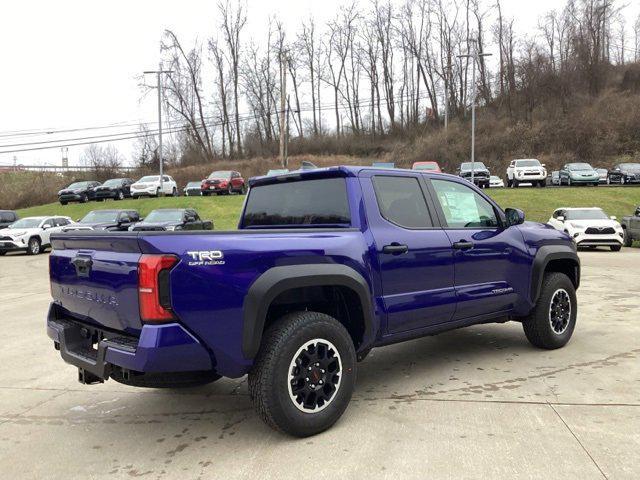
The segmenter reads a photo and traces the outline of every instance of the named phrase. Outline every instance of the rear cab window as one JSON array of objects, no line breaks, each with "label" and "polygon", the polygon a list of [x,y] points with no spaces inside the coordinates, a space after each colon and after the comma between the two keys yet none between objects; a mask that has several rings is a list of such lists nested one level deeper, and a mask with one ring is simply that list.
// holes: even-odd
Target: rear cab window
[{"label": "rear cab window", "polygon": [[402,227],[411,229],[432,228],[433,224],[421,186],[417,178],[408,176],[381,176],[377,175],[372,178],[380,214],[389,222]]},{"label": "rear cab window", "polygon": [[241,228],[285,228],[314,226],[319,227],[351,227],[351,221],[346,182],[344,177],[288,181],[255,186],[250,189],[241,223]]}]

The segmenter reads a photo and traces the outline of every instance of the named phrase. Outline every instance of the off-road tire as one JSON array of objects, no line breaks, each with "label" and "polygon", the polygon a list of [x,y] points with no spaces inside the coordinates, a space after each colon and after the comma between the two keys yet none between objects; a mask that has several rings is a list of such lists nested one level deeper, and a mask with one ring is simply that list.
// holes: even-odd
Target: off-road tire
[{"label": "off-road tire", "polygon": [[[576,324],[577,312],[577,304],[575,288],[569,277],[563,273],[551,272],[544,275],[539,297],[533,309],[528,316],[522,320],[523,328],[526,336],[530,343],[536,347],[550,350],[560,348],[567,344],[571,337]],[[550,318],[550,308],[552,299],[555,293],[562,289],[568,294],[570,301],[570,313],[566,329],[560,333],[556,333],[552,326]]]},{"label": "off-road tire", "polygon": [[130,386],[149,388],[164,388],[171,389],[197,387],[217,381],[221,376],[213,372],[205,371],[199,372],[154,373],[149,373],[141,375],[133,375],[125,379],[121,372],[114,372],[110,378],[119,383]]},{"label": "off-road tire", "polygon": [[30,255],[37,255],[41,253],[43,249],[42,248],[41,241],[36,237],[31,237],[28,242],[27,247],[27,254]]},{"label": "off-road tire", "polygon": [[[352,339],[344,326],[335,319],[323,313],[307,311],[288,313],[270,325],[264,333],[259,351],[248,379],[249,393],[255,409],[261,418],[272,428],[297,437],[305,437],[317,434],[331,427],[342,415],[350,402],[356,379],[356,354]],[[341,365],[341,373],[340,382],[333,396],[322,409],[316,412],[304,412],[295,404],[289,393],[289,380],[290,368],[296,354],[306,343],[316,339],[331,342],[338,352]]]}]

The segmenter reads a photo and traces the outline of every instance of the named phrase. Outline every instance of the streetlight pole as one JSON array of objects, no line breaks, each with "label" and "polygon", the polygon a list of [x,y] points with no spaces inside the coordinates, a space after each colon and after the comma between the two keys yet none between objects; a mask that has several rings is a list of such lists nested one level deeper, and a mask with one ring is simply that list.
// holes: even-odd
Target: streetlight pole
[{"label": "streetlight pole", "polygon": [[158,103],[158,128],[159,140],[158,144],[159,166],[160,193],[164,195],[163,178],[163,163],[162,120],[162,77],[161,79],[162,74],[171,74],[172,70],[162,70],[162,62],[160,62],[158,70],[148,71],[142,72],[145,74],[157,74]]},{"label": "streetlight pole", "polygon": [[493,54],[478,52],[476,46],[476,42],[473,38],[471,41],[474,45],[474,54],[458,55],[459,58],[470,58],[473,60],[472,69],[472,115],[471,138],[471,161],[472,165],[471,170],[471,182],[474,183],[475,165],[475,137],[476,117],[475,113],[477,89],[476,82],[476,62],[479,62],[480,58],[490,56]]}]

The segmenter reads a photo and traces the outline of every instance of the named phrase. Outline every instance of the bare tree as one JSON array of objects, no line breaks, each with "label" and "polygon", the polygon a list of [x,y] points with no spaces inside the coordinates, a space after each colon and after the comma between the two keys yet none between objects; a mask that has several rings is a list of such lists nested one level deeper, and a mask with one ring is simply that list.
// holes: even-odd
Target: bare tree
[{"label": "bare tree", "polygon": [[200,148],[208,160],[212,160],[215,156],[214,149],[204,109],[201,73],[202,61],[200,48],[197,46],[187,52],[182,46],[176,35],[170,30],[166,30],[161,45],[161,49],[169,64],[169,69],[174,72],[167,76],[166,84],[164,89],[165,101],[169,109],[169,114],[176,117],[185,124],[193,143]]},{"label": "bare tree", "polygon": [[240,37],[247,20],[245,10],[242,3],[238,2],[235,9],[232,8],[229,0],[225,0],[224,4],[221,0],[218,5],[219,12],[222,17],[222,27],[227,47],[227,51],[231,67],[234,104],[234,108],[236,135],[236,153],[240,158],[242,155],[242,143],[240,126],[239,103],[239,87],[241,46]]}]

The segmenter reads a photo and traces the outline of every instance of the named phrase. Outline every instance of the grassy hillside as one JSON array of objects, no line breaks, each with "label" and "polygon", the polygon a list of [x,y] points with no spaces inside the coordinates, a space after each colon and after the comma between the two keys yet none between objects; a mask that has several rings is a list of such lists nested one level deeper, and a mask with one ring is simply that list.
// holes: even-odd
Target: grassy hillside
[{"label": "grassy hillside", "polygon": [[[640,203],[640,188],[600,187],[577,187],[575,188],[557,188],[535,189],[531,188],[509,189],[496,189],[487,191],[503,208],[510,207],[521,208],[525,213],[528,220],[546,222],[555,208],[573,206],[578,207],[597,206],[603,208],[608,214],[620,217],[631,214]],[[69,216],[75,220],[94,209],[126,208],[137,209],[144,217],[154,208],[190,207],[195,208],[203,218],[213,220],[216,229],[235,229],[244,198],[240,195],[205,197],[149,198],[116,202],[108,201],[100,203],[92,202],[85,204],[70,204],[65,206],[55,203],[19,210],[21,217],[27,216],[57,214]]]}]

